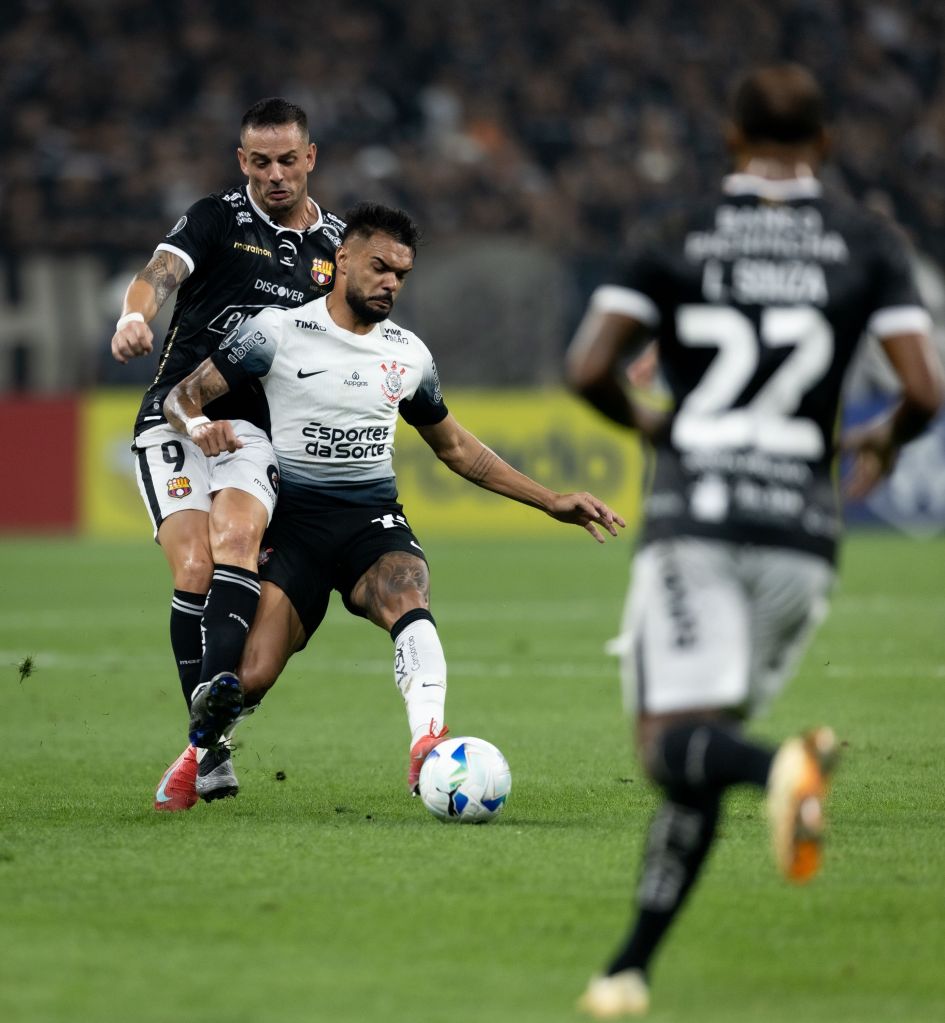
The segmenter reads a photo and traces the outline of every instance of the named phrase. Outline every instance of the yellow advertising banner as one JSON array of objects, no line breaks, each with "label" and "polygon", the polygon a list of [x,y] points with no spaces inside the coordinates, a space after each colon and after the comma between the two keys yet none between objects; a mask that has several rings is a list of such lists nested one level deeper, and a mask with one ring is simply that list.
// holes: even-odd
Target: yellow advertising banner
[{"label": "yellow advertising banner", "polygon": [[152,534],[151,523],[138,492],[131,449],[134,423],[142,392],[122,389],[91,392],[83,399],[80,412],[80,456],[79,477],[80,499],[80,524],[83,532],[99,537],[119,538],[137,536],[146,541]]},{"label": "yellow advertising banner", "polygon": [[[639,519],[642,454],[635,434],[617,427],[562,391],[531,390],[527,391],[453,392],[446,395],[447,404],[457,420],[509,463],[546,486],[562,492],[589,490],[623,515],[631,526]],[[546,515],[477,487],[444,467],[414,430],[402,423],[398,428],[394,460],[401,502],[412,527],[420,536],[437,533],[468,535],[521,535],[551,532],[562,527]]]},{"label": "yellow advertising banner", "polygon": [[[525,391],[454,391],[446,396],[451,412],[463,425],[514,466],[545,485],[563,492],[588,489],[622,514],[632,527],[639,519],[642,454],[635,435],[612,425],[563,391],[529,390]],[[414,430],[402,421],[398,426],[394,460],[400,498],[412,527],[420,535],[539,535],[561,527],[547,516],[484,490],[455,475],[442,465]],[[150,536],[150,524],[137,489],[130,446],[132,426],[141,394],[120,390],[91,393],[82,404],[81,506],[83,531],[99,537]]]}]

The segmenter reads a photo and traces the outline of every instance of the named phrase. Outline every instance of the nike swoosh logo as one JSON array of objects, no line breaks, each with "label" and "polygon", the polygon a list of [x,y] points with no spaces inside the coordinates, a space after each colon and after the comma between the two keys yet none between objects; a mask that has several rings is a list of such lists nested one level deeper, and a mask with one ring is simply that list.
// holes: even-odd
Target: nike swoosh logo
[{"label": "nike swoosh logo", "polygon": [[410,544],[422,552],[423,550],[421,546],[414,541],[412,540],[411,539]]},{"label": "nike swoosh logo", "polygon": [[316,375],[326,372],[326,370],[321,370],[308,372],[304,372],[299,368],[297,375],[299,379],[302,379]]},{"label": "nike swoosh logo", "polygon": [[422,688],[433,687],[446,688],[445,683],[422,683],[421,686]]},{"label": "nike swoosh logo", "polygon": [[164,803],[171,801],[174,797],[166,793],[166,787],[174,772],[188,752],[186,750],[182,755],[169,766],[162,778],[156,793],[155,798],[157,802]]},{"label": "nike swoosh logo", "polygon": [[174,766],[176,766],[176,760],[175,763],[169,767],[162,779],[156,794],[156,801],[163,803],[170,801],[172,797],[166,794],[165,790],[168,782],[173,771]]}]

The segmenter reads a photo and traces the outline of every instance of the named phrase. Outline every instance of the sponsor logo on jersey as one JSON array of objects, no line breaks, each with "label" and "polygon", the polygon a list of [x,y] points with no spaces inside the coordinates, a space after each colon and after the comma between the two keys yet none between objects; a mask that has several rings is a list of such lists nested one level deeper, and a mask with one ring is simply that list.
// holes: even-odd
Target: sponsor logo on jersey
[{"label": "sponsor logo on jersey", "polygon": [[792,207],[781,204],[752,206],[739,206],[724,204],[716,209],[714,226],[707,230],[698,230],[687,233],[684,244],[686,260],[699,263],[711,257],[727,261],[740,257],[812,260],[829,264],[840,264],[849,261],[849,252],[846,242],[839,232],[826,229],[822,215],[814,206]]},{"label": "sponsor logo on jersey", "polygon": [[[266,337],[258,330],[251,335],[245,338],[228,353],[227,358],[231,363],[236,364],[258,345],[262,345],[266,343]],[[236,339],[236,330],[221,344],[221,348],[231,346]]]},{"label": "sponsor logo on jersey", "polygon": [[266,548],[261,548],[258,557],[258,566],[262,567],[268,564],[275,549],[271,547],[264,547]]},{"label": "sponsor logo on jersey", "polygon": [[241,326],[250,317],[256,314],[263,309],[268,307],[285,308],[274,302],[269,307],[265,304],[240,306],[236,305],[227,306],[207,324],[207,330],[220,334],[228,335]]},{"label": "sponsor logo on jersey", "polygon": [[185,214],[178,220],[174,226],[165,237],[171,237],[183,229],[187,223],[187,216]]},{"label": "sponsor logo on jersey", "polygon": [[187,476],[178,476],[167,481],[167,492],[169,497],[179,499],[189,496],[192,492],[191,482]]},{"label": "sponsor logo on jersey", "polygon": [[315,258],[311,268],[311,276],[314,282],[320,286],[326,286],[331,283],[334,275],[335,265],[332,261],[323,259]]},{"label": "sponsor logo on jersey", "polygon": [[360,388],[368,386],[367,381],[362,380],[358,372],[354,371],[348,378],[344,380],[344,385],[352,387]]},{"label": "sponsor logo on jersey", "polygon": [[316,458],[346,460],[375,458],[384,456],[388,448],[388,439],[392,430],[385,426],[372,426],[345,428],[330,426],[316,422],[311,422],[301,430],[304,437],[308,439],[305,449],[308,454]]},{"label": "sponsor logo on jersey", "polygon": [[402,344],[407,344],[407,340],[400,328],[382,327],[382,334],[385,340],[393,341]]},{"label": "sponsor logo on jersey", "polygon": [[277,494],[279,490],[280,478],[277,466],[271,463],[267,468],[267,473],[273,492]]},{"label": "sponsor logo on jersey", "polygon": [[305,330],[311,330],[323,332],[327,331],[328,328],[316,321],[304,321],[296,319],[294,322],[297,328]]},{"label": "sponsor logo on jersey", "polygon": [[245,205],[245,198],[244,194],[241,190],[237,189],[222,196],[223,201],[229,202],[232,206]]},{"label": "sponsor logo on jersey", "polygon": [[236,223],[239,225],[244,225],[252,222],[252,215],[246,211],[239,211],[236,215]]},{"label": "sponsor logo on jersey", "polygon": [[392,403],[399,401],[403,390],[403,383],[402,379],[406,372],[406,368],[398,367],[397,361],[392,361],[389,369],[386,364],[382,363],[381,367],[385,375],[381,387],[383,393],[388,400]]},{"label": "sponsor logo on jersey", "polygon": [[441,386],[436,365],[434,362],[432,367],[433,375],[433,382],[434,388],[433,399],[437,404],[442,403],[442,397]]},{"label": "sponsor logo on jersey", "polygon": [[256,255],[262,255],[272,259],[273,255],[272,251],[258,246],[238,241],[233,242],[234,249]]},{"label": "sponsor logo on jersey", "polygon": [[345,222],[333,214],[322,210],[323,218],[322,231],[332,242],[336,248],[340,246],[341,242],[341,235],[346,225]]},{"label": "sponsor logo on jersey", "polygon": [[279,285],[272,282],[257,278],[254,287],[255,290],[259,290],[267,294],[271,294],[283,299],[286,299],[292,302],[300,303],[305,297],[305,292],[295,289],[288,288],[283,285]]},{"label": "sponsor logo on jersey", "polygon": [[298,260],[298,245],[292,240],[282,236],[279,240],[279,263],[289,268],[294,268]]}]

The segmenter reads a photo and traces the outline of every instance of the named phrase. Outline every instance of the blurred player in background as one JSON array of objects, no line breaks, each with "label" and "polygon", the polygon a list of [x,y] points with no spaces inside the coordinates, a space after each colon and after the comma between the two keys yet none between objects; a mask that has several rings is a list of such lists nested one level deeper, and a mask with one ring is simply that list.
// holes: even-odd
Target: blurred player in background
[{"label": "blurred player in background", "polygon": [[[278,97],[256,102],[243,116],[237,158],[248,183],[202,198],[184,213],[128,287],[111,349],[119,363],[152,352],[152,333],[148,325],[171,294],[179,288],[156,377],[144,396],[135,425],[136,473],[140,490],[173,576],[170,635],[184,697],[189,706],[195,687],[222,671],[235,669],[259,599],[258,546],[274,507],[279,483],[276,460],[268,437],[269,413],[260,388],[247,384],[207,408],[206,416],[230,420],[242,446],[224,458],[209,460],[197,446],[166,423],[162,405],[168,390],[197,366],[233,329],[265,306],[293,307],[316,298],[330,288],[343,221],[321,209],[307,193],[308,179],[317,159],[303,109]],[[156,792],[155,809],[188,810],[201,796],[207,800],[235,794],[239,787],[225,743],[208,755],[191,747],[167,770]]]},{"label": "blurred player in background", "polygon": [[901,396],[890,415],[847,438],[855,458],[850,487],[860,494],[889,472],[902,445],[921,433],[942,402],[942,372],[928,338],[929,319],[918,298],[904,244],[895,230],[847,199],[825,195],[815,173],[826,151],[822,96],[816,81],[798,65],[781,65],[753,71],[736,91],[729,141],[735,169],[712,199],[690,204],[641,230],[611,282],[597,289],[567,354],[570,385],[609,418],[628,426],[639,425],[625,391],[625,364],[654,335],[675,409],[652,435],[656,462],[619,642],[625,703],[636,710],[638,751],[647,774],[662,790],[663,800],[650,826],[636,896],[636,916],[625,943],[602,975],[592,980],[579,1005],[598,1019],[643,1014],[648,1009],[650,961],[693,885],[715,837],[723,794],[729,786],[747,784],[766,792],[776,859],[787,879],[804,883],[819,869],[827,774],[835,755],[835,737],[826,726],[787,740],[776,752],[745,737],[740,723],[778,694],[828,604],[841,521],[832,473],[836,451],[834,436],[843,375],[865,330],[877,334],[901,383]]},{"label": "blurred player in background", "polygon": [[171,390],[165,402],[166,418],[211,457],[227,458],[242,442],[234,423],[208,420],[202,410],[253,380],[261,380],[271,410],[273,444],[278,455],[282,489],[261,557],[262,596],[237,676],[223,674],[198,691],[192,705],[190,742],[211,747],[245,706],[255,706],[295,652],[302,649],[323,620],[333,588],[340,593],[347,609],[388,631],[394,643],[394,677],[405,703],[411,735],[407,787],[414,792],[425,755],[445,737],[446,662],[429,604],[430,578],[426,558],[398,500],[391,455],[398,417],[410,423],[448,468],[479,486],[541,510],[559,521],[580,525],[603,543],[602,529],[615,536],[624,521],[590,493],[557,494],[512,468],[458,423],[445,407],[432,355],[420,339],[388,318],[416,256],[417,228],[406,213],[375,204],[363,204],[351,211],[337,256],[338,276],[331,294],[294,311],[267,310],[237,330],[197,370]]}]

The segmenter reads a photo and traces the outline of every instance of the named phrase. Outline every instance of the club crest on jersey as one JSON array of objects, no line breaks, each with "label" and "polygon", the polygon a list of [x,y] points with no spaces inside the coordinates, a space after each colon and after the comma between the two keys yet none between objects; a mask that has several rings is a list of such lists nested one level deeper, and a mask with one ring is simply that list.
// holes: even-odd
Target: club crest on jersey
[{"label": "club crest on jersey", "polygon": [[187,476],[178,476],[167,481],[167,492],[169,497],[179,499],[189,496],[192,492],[191,482]]},{"label": "club crest on jersey", "polygon": [[332,282],[335,268],[335,264],[329,260],[315,258],[311,268],[311,276],[314,282],[320,286],[326,286]]},{"label": "club crest on jersey", "polygon": [[406,374],[406,369],[398,366],[397,361],[392,361],[389,368],[385,363],[380,364],[385,375],[382,384],[382,390],[386,398],[392,403],[398,401],[401,395],[403,388],[403,384],[402,377]]}]

